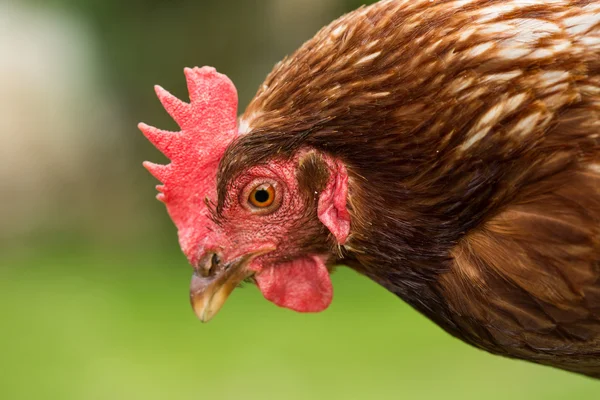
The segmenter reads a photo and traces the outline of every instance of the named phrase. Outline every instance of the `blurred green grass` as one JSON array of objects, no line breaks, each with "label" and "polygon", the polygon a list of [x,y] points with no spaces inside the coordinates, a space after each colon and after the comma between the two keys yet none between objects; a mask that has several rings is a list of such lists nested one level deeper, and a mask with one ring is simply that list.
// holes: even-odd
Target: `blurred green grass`
[{"label": "blurred green grass", "polygon": [[196,320],[188,304],[187,294],[190,272],[182,256],[145,251],[135,254],[80,252],[75,255],[34,252],[30,259],[3,257],[7,267],[0,269],[0,310],[3,317],[0,339],[2,354],[0,381],[0,398],[5,399],[278,399],[403,399],[598,399],[600,385],[592,380],[552,369],[491,356],[453,339],[388,292],[346,268],[340,268],[334,275],[335,296],[333,305],[324,314],[302,315],[277,308],[263,299],[255,287],[249,286],[237,290],[217,317],[207,325]]}]

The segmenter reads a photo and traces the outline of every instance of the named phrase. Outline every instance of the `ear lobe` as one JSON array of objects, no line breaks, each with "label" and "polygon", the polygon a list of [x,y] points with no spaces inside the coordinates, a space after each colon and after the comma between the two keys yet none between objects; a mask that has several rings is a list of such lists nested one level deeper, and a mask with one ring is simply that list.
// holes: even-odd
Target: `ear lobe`
[{"label": "ear lobe", "polygon": [[335,237],[340,245],[345,244],[350,232],[350,215],[347,209],[348,181],[348,176],[346,168],[341,161],[328,159],[327,162],[330,170],[330,174],[328,182],[325,188],[321,193],[319,198],[317,210],[319,219],[329,230]]}]

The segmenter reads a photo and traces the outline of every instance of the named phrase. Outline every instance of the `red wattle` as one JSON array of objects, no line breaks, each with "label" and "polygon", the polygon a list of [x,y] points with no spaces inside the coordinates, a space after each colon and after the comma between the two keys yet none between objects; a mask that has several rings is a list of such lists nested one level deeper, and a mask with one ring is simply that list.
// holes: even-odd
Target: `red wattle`
[{"label": "red wattle", "polygon": [[256,276],[257,283],[264,297],[278,306],[291,309],[300,312],[319,312],[325,310],[332,301],[333,289],[329,273],[323,261],[317,255],[298,259],[290,262],[278,264],[263,269]]}]

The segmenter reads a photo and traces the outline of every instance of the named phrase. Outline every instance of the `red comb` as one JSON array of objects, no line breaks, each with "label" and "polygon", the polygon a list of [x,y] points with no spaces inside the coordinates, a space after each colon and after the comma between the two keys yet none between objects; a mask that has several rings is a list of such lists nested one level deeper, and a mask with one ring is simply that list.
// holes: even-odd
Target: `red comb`
[{"label": "red comb", "polygon": [[190,100],[189,104],[181,101],[159,86],[155,87],[157,95],[166,110],[181,128],[180,132],[163,131],[142,123],[138,126],[146,137],[164,154],[172,161],[169,165],[160,165],[145,161],[144,165],[163,185],[156,186],[159,192],[156,198],[165,203],[169,214],[178,229],[179,241],[182,249],[191,263],[195,263],[199,246],[210,230],[210,222],[209,211],[205,202],[206,198],[216,200],[216,174],[219,162],[228,146],[237,135],[237,92],[232,82],[224,75],[217,73],[215,69],[210,67],[186,69],[184,71],[186,77]]}]

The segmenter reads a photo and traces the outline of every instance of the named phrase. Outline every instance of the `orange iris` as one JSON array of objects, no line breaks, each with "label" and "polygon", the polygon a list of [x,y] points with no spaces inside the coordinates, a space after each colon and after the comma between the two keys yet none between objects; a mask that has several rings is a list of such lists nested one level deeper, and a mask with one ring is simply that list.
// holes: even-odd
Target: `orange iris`
[{"label": "orange iris", "polygon": [[249,202],[255,207],[260,208],[264,208],[268,207],[274,203],[275,197],[275,190],[272,185],[267,183],[268,184],[262,184],[253,189],[249,197]]}]

